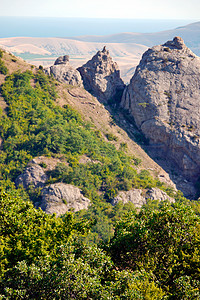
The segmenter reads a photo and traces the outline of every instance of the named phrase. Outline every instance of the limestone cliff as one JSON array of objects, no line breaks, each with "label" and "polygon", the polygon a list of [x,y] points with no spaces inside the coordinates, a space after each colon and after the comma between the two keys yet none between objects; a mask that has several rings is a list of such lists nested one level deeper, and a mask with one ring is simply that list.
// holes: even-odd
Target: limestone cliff
[{"label": "limestone cliff", "polygon": [[191,50],[187,48],[183,41],[180,37],[175,37],[172,41],[168,41],[164,45],[156,46],[146,51],[143,56],[128,87],[125,89],[120,106],[130,111],[134,119],[136,124],[150,141],[153,144],[162,149],[163,154],[176,162],[184,174],[189,178],[197,178],[200,172],[200,58],[193,54]]}]

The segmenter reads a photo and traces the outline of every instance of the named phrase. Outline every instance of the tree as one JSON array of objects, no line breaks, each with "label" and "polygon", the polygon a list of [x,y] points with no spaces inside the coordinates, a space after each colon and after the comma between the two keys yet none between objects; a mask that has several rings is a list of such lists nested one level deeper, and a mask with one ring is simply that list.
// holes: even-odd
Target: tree
[{"label": "tree", "polygon": [[[109,252],[116,265],[122,269],[126,268],[134,271],[144,269],[148,272],[152,272],[162,288],[172,296],[178,295],[180,288],[180,281],[184,282],[185,275],[187,283],[191,285],[191,291],[194,282],[198,289],[198,296],[200,287],[198,280],[200,276],[200,218],[192,211],[191,207],[181,204],[176,204],[172,205],[168,203],[160,204],[160,209],[152,211],[148,209],[143,208],[139,214],[133,214],[128,216],[118,223],[116,227],[114,236],[109,245]],[[184,298],[175,298],[179,300]]]},{"label": "tree", "polygon": [[90,228],[90,222],[81,220],[77,221],[71,213],[67,213],[63,218],[56,218],[56,215],[48,215],[40,209],[35,209],[30,201],[25,201],[20,197],[18,192],[14,190],[13,192],[7,193],[2,191],[0,194],[0,268],[0,276],[2,276],[7,268],[11,268],[15,266],[16,263],[21,261],[26,260],[28,264],[35,262],[40,257],[45,257],[48,255],[52,255],[59,245],[63,244],[70,240],[75,233],[83,234]]}]

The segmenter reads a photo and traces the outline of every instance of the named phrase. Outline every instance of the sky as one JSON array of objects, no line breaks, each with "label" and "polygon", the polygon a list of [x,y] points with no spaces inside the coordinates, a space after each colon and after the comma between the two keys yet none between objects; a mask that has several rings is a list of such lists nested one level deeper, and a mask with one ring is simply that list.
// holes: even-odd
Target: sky
[{"label": "sky", "polygon": [[50,17],[73,17],[96,18],[104,18],[151,19],[189,19],[200,20],[200,0],[133,0],[102,0],[98,1],[94,0],[1,0],[1,5],[0,16],[27,16]]}]

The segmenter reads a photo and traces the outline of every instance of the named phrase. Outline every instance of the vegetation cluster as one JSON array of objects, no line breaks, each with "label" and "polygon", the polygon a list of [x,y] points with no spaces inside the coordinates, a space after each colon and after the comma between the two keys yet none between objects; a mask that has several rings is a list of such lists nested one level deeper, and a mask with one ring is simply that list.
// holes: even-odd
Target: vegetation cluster
[{"label": "vegetation cluster", "polygon": [[200,259],[200,219],[189,206],[182,204],[176,204],[162,203],[156,208],[146,206],[138,213],[131,211],[116,224],[114,237],[104,245],[88,245],[80,238],[87,234],[92,222],[77,218],[71,213],[65,214],[62,218],[46,214],[41,210],[35,209],[32,203],[23,199],[19,191],[6,192],[2,190],[0,197],[0,299],[128,299],[199,299],[200,295],[199,269]]},{"label": "vegetation cluster", "polygon": [[7,68],[2,60],[3,55],[3,51],[0,50],[0,74],[6,75],[8,73],[8,69]]}]

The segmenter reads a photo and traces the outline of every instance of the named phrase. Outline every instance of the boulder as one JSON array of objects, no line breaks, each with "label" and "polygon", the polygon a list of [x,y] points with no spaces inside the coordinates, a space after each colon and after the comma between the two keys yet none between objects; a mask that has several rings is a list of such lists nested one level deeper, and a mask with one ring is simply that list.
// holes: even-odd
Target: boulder
[{"label": "boulder", "polygon": [[148,199],[153,200],[165,201],[167,200],[171,202],[175,202],[175,200],[167,195],[166,192],[163,191],[158,188],[150,188],[152,189],[142,191],[141,189],[134,189],[127,191],[120,191],[116,197],[112,199],[111,203],[113,206],[117,204],[118,202],[122,201],[123,204],[125,204],[129,202],[132,202],[136,208],[140,208],[145,204],[146,204]]},{"label": "boulder", "polygon": [[116,94],[122,92],[124,89],[125,85],[120,76],[120,72],[116,62],[113,62],[108,50],[107,51],[105,46],[102,51],[98,51],[96,55],[90,60],[85,64],[81,67],[77,69],[80,73],[82,77],[85,89],[89,91],[101,101],[106,102],[116,96]]},{"label": "boulder", "polygon": [[49,67],[44,70],[46,74],[50,75],[52,74],[58,81],[66,83],[74,86],[78,86],[82,87],[83,85],[80,73],[70,65],[69,61],[69,57],[70,56],[66,55],[57,58],[53,66]]},{"label": "boulder", "polygon": [[43,189],[42,192],[42,201],[40,205],[41,209],[45,211],[46,213],[51,214],[56,213],[57,215],[58,216],[64,214],[69,211],[71,210],[76,212],[83,209],[87,209],[90,204],[90,200],[82,195],[80,189],[72,185],[63,183],[54,183],[56,184],[51,184]]},{"label": "boulder", "polygon": [[171,197],[170,197],[166,194],[167,193],[163,191],[158,188],[152,188],[148,190],[145,197],[146,199],[155,200],[164,201],[168,200],[170,202],[175,202],[175,200]]},{"label": "boulder", "polygon": [[54,170],[59,163],[63,163],[66,165],[68,165],[66,161],[62,161],[61,159],[49,157],[41,156],[35,158],[29,162],[23,173],[19,175],[15,181],[17,187],[21,184],[23,185],[26,190],[31,184],[34,188],[44,187],[45,184],[48,179],[48,177],[45,172]]},{"label": "boulder", "polygon": [[137,126],[144,134],[149,139],[150,143],[158,148],[162,149],[163,157],[170,159],[176,167],[180,169],[185,177],[192,180],[197,179],[200,173],[200,58],[193,54],[191,50],[187,48],[183,41],[180,37],[175,37],[173,40],[166,43],[147,50],[144,54],[129,85],[124,91],[121,103],[122,108],[129,110]]},{"label": "boulder", "polygon": [[129,202],[132,202],[135,206],[137,208],[141,208],[142,205],[146,203],[146,199],[145,198],[142,194],[142,190],[138,189],[131,189],[133,190],[125,191],[120,191],[116,197],[111,201],[111,203],[113,206],[117,204],[118,202],[122,201],[123,204],[125,204]]},{"label": "boulder", "polygon": [[18,186],[19,186],[21,183],[26,190],[30,185],[34,187],[35,188],[43,187],[48,178],[43,169],[40,165],[36,164],[32,164],[32,165],[26,167],[24,173],[18,176],[15,182],[17,187]]}]

